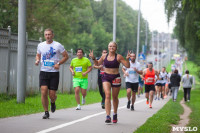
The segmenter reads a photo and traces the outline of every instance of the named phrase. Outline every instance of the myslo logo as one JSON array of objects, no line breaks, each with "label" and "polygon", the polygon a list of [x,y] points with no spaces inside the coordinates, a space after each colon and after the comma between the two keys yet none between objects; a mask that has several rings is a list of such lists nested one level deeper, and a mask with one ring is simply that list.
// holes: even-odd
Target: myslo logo
[{"label": "myslo logo", "polygon": [[196,127],[172,127],[172,131],[197,131],[199,129]]}]

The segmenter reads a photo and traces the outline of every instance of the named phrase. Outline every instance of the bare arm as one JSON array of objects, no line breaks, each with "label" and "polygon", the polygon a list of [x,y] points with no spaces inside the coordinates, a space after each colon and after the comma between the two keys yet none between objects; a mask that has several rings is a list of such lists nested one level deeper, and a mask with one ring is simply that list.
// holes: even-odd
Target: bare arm
[{"label": "bare arm", "polygon": [[92,66],[88,67],[87,71],[81,74],[84,76],[86,76],[86,74],[87,74],[92,70]]},{"label": "bare arm", "polygon": [[73,66],[70,66],[69,68],[73,76],[75,75],[75,73],[73,69]]},{"label": "bare arm", "polygon": [[103,67],[103,65],[98,65],[100,66],[93,65],[93,68],[98,69],[104,68]]},{"label": "bare arm", "polygon": [[55,69],[59,69],[60,65],[67,61],[68,57],[69,59],[67,52],[65,50],[62,54],[63,57],[62,58],[58,63],[60,64],[55,64],[54,67]]},{"label": "bare arm", "polygon": [[38,54],[37,52],[36,56],[35,60],[36,58],[35,65],[38,66],[41,58],[41,54]]}]

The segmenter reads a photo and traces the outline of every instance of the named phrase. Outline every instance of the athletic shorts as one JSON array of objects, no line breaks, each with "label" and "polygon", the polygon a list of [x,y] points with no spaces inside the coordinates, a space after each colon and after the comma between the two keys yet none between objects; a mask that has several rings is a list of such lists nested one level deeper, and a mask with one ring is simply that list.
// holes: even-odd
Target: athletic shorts
[{"label": "athletic shorts", "polygon": [[88,79],[87,79],[73,78],[73,88],[78,87],[82,88],[83,89],[87,89],[88,87]]},{"label": "athletic shorts", "polygon": [[145,93],[152,91],[155,91],[155,85],[146,85],[145,83]]},{"label": "athletic shorts", "polygon": [[162,83],[156,83],[155,86],[162,86]]},{"label": "athletic shorts", "polygon": [[113,87],[120,87],[121,85],[121,79],[120,74],[110,74],[104,73],[102,77],[102,82],[110,82],[112,88]]},{"label": "athletic shorts", "polygon": [[139,82],[139,86],[142,87],[144,86],[144,82]]},{"label": "athletic shorts", "polygon": [[40,87],[43,86],[48,86],[48,89],[51,90],[56,90],[56,91],[58,90],[59,80],[59,72],[48,72],[40,71],[39,77]]},{"label": "athletic shorts", "polygon": [[131,89],[133,92],[137,92],[138,90],[138,84],[140,83],[136,83],[126,82],[126,89],[131,88]]},{"label": "athletic shorts", "polygon": [[165,86],[166,83],[162,83],[162,86]]}]

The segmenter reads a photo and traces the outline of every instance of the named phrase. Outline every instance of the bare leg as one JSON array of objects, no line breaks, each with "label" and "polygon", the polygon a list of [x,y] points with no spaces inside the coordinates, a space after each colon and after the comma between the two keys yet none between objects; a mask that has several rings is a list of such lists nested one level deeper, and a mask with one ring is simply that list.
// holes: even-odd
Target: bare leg
[{"label": "bare leg", "polygon": [[80,100],[79,91],[80,87],[75,87],[75,97],[77,104],[80,104]]},{"label": "bare leg", "polygon": [[46,86],[41,86],[41,98],[43,107],[45,111],[48,111],[48,103],[49,105],[48,96],[48,87]]},{"label": "bare leg", "polygon": [[103,86],[105,94],[105,106],[106,114],[110,116],[111,108],[111,84],[108,82],[103,82]]},{"label": "bare leg", "polygon": [[118,105],[119,103],[118,96],[120,89],[120,87],[112,87],[112,93],[113,103],[114,113],[117,114]]}]

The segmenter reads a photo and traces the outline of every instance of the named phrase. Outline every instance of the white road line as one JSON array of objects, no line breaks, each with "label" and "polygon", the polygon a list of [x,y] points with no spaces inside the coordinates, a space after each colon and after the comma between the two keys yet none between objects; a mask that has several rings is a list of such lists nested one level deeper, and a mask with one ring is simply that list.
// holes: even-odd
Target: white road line
[{"label": "white road line", "polygon": [[[93,117],[94,117],[107,113],[104,111],[99,113],[98,113],[84,117],[80,119],[79,119],[66,123],[53,127],[46,129],[35,133],[47,133],[61,128],[72,125],[73,124],[83,121],[84,121]],[[145,99],[135,102],[135,104],[141,103],[142,102],[146,100],[147,99]],[[119,110],[125,108],[126,108],[126,106],[122,106],[117,109]],[[112,109],[111,111],[113,111]]]}]

